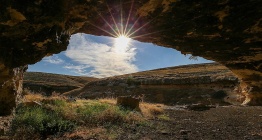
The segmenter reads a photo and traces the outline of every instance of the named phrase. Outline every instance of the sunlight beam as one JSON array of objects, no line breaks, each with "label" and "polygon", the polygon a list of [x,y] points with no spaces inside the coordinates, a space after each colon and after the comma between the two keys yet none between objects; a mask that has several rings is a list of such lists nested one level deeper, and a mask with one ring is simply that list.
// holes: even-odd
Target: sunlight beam
[{"label": "sunlight beam", "polygon": [[146,36],[157,33],[165,31],[166,30],[159,30],[161,31],[157,31],[149,33],[144,34],[131,37],[129,38],[134,39]]},{"label": "sunlight beam", "polygon": [[[120,5],[119,3],[120,9],[120,21],[118,21],[118,25],[109,6],[107,2],[106,5],[109,12],[114,25],[111,25],[101,14],[96,11],[98,14],[102,19],[109,27],[113,32],[107,31],[107,30],[97,26],[96,25],[89,22],[89,24],[107,33],[115,38],[115,47],[121,50],[121,48],[126,48],[129,44],[130,39],[133,39],[149,35],[160,32],[163,32],[161,31],[157,31],[140,35],[132,36],[133,35],[142,29],[149,24],[159,16],[157,16],[155,17],[148,22],[136,29],[134,29],[141,17],[142,16],[137,17],[137,18],[130,28],[128,27],[130,20],[134,4],[134,0],[131,1],[131,5],[129,11],[128,16],[124,24],[123,13],[123,4],[122,0],[120,0]],[[120,22],[120,27],[119,25]],[[135,31],[132,31],[133,30]]]},{"label": "sunlight beam", "polygon": [[128,18],[125,26],[124,33],[125,34],[127,35],[126,32],[128,24],[130,19],[131,13],[133,8],[134,0],[132,0],[131,6],[129,12]]},{"label": "sunlight beam", "polygon": [[116,38],[119,37],[113,34],[108,31],[106,31],[106,30],[99,27],[95,25],[90,22],[88,22],[89,24],[103,31]]},{"label": "sunlight beam", "polygon": [[120,0],[120,9],[121,7],[120,11],[121,15],[120,14],[121,17],[120,18],[121,22],[120,20],[121,24],[121,26],[120,24],[121,28],[121,35],[125,34],[123,32],[124,28],[123,30],[123,17],[122,4],[122,0]]},{"label": "sunlight beam", "polygon": [[109,7],[107,3],[106,3],[108,10],[113,21],[115,25],[118,32],[117,36],[120,36],[121,34],[117,24],[116,23],[116,22]]},{"label": "sunlight beam", "polygon": [[131,36],[129,34],[130,32],[134,27],[139,20],[140,18],[139,16],[131,27],[126,34],[129,36]]},{"label": "sunlight beam", "polygon": [[105,19],[99,12],[98,14],[106,23],[117,36],[118,34],[115,30]]},{"label": "sunlight beam", "polygon": [[156,17],[154,18],[148,22],[137,29],[128,35],[131,36],[142,29],[143,28],[153,21]]}]

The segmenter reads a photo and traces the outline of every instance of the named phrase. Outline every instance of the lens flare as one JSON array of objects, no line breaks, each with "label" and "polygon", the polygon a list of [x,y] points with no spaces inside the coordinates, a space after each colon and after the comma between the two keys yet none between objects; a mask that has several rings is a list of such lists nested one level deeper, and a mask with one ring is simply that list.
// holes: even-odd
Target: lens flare
[{"label": "lens flare", "polygon": [[[114,44],[113,48],[116,52],[123,53],[127,52],[130,47],[131,43],[131,39],[135,39],[139,38],[160,32],[164,31],[162,30],[148,33],[144,34],[139,34],[139,31],[149,25],[154,20],[159,16],[154,16],[151,20],[143,24],[139,23],[141,16],[135,17],[137,16],[132,15],[132,13],[135,13],[133,9],[134,4],[136,0],[132,0],[128,14],[129,15],[124,14],[123,9],[123,4],[121,0],[118,8],[115,9],[121,9],[118,11],[114,11],[115,7],[110,7],[107,2],[106,4],[108,11],[111,20],[107,20],[102,14],[97,12],[97,13],[105,23],[105,24],[107,28],[106,29],[98,26],[95,23],[87,22],[91,25],[107,33],[111,36],[114,37]],[[120,13],[119,14],[115,14],[115,13],[120,11]],[[117,18],[114,16],[118,15],[119,17]]]}]

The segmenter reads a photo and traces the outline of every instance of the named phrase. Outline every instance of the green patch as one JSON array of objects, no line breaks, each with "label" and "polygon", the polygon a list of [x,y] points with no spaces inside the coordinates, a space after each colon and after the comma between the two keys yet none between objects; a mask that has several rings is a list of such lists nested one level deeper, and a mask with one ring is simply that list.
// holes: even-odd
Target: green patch
[{"label": "green patch", "polygon": [[91,103],[87,103],[87,104],[83,106],[78,108],[77,111],[78,114],[82,119],[85,122],[89,124],[93,124],[98,125],[98,124],[102,125],[111,124],[113,123],[116,124],[125,122],[127,117],[131,112],[132,111],[128,110],[122,108],[118,106],[111,105],[106,103],[93,102]]},{"label": "green patch", "polygon": [[128,76],[126,82],[129,86],[134,85],[138,86],[138,85],[142,84],[141,83],[131,76]]},{"label": "green patch", "polygon": [[[21,128],[26,129],[30,129],[31,132],[39,133],[40,135],[44,136],[56,134],[73,130],[75,126],[76,125],[72,122],[61,117],[61,115],[53,111],[48,110],[40,107],[26,107],[24,108],[18,108],[15,117],[12,122],[11,130],[14,134],[15,133]],[[25,132],[27,131],[22,131]],[[28,134],[23,134],[26,135]]]},{"label": "green patch", "polygon": [[[113,139],[117,138],[121,130],[121,134],[126,132],[121,128],[138,127],[143,127],[148,126],[147,121],[142,115],[141,113],[123,108],[122,107],[106,103],[102,103],[97,100],[79,100],[75,102],[71,102],[69,103],[62,99],[48,99],[43,101],[43,105],[34,107],[21,107],[16,109],[16,114],[12,122],[11,131],[14,139],[18,139],[21,137],[26,137],[26,139],[44,139],[51,135],[61,136],[65,132],[71,131],[83,126],[87,126],[91,128],[99,128],[106,129],[107,137]],[[111,131],[113,127],[117,132]]]},{"label": "green patch", "polygon": [[65,100],[59,99],[53,99],[55,100],[50,100],[42,101],[46,104],[48,104],[58,107],[64,107],[68,104],[67,103]]},{"label": "green patch", "polygon": [[170,117],[168,115],[164,114],[156,116],[158,117],[158,119],[166,121],[170,121]]},{"label": "green patch", "polygon": [[104,104],[96,102],[94,103],[89,103],[84,105],[84,106],[77,109],[77,113],[78,113],[86,117],[90,117],[89,116],[91,117],[95,115],[104,111],[109,108],[109,105],[108,104]]}]

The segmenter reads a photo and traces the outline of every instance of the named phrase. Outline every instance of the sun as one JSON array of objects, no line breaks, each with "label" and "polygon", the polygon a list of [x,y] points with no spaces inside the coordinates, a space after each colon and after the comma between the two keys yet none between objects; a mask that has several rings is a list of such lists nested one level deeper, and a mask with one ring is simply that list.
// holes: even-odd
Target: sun
[{"label": "sun", "polygon": [[115,42],[116,46],[122,47],[120,46],[124,47],[128,46],[129,42],[130,42],[130,38],[124,35],[121,35],[115,39]]},{"label": "sun", "polygon": [[119,37],[115,38],[115,47],[117,51],[121,52],[125,52],[128,47],[128,46],[130,42],[130,38],[124,35],[120,35]]}]

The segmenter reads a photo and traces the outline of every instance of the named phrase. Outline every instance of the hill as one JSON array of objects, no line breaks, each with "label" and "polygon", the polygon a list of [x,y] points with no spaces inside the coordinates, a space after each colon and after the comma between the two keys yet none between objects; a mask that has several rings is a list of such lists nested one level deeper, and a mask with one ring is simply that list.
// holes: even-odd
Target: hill
[{"label": "hill", "polygon": [[23,82],[24,89],[28,89],[35,92],[43,93],[47,95],[51,95],[53,91],[54,92],[61,93],[65,92],[82,87],[88,83],[92,81],[98,80],[96,79],[98,78],[74,76],[55,74],[48,73],[34,72],[26,72],[24,76],[24,84]]},{"label": "hill", "polygon": [[189,104],[195,103],[212,104],[228,104],[224,101],[231,102],[241,97],[233,92],[234,88],[238,86],[239,82],[238,78],[227,68],[217,63],[208,63],[206,64],[200,64],[171,67],[147,71],[100,79],[95,81],[89,82],[85,87],[73,90],[63,94],[69,96],[76,96],[82,98],[86,98],[90,99],[104,97],[116,97],[122,95],[137,96],[143,97],[145,101],[150,102],[162,103],[170,105]]}]

